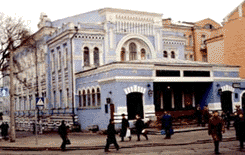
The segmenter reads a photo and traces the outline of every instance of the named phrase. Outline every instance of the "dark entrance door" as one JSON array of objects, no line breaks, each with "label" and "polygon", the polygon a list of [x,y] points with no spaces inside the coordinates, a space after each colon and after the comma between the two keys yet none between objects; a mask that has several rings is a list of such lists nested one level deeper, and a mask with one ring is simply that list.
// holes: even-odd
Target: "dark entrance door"
[{"label": "dark entrance door", "polygon": [[242,98],[242,109],[245,110],[245,93],[243,93]]},{"label": "dark entrance door", "polygon": [[227,111],[232,112],[232,92],[228,91],[224,91],[226,92],[222,92],[221,97],[221,102],[222,110],[226,112]]},{"label": "dark entrance door", "polygon": [[143,99],[142,101],[143,94],[141,93],[131,93],[127,95],[127,105],[128,119],[130,120],[135,119],[136,114],[138,114],[142,117],[140,118],[144,118],[143,107]]}]

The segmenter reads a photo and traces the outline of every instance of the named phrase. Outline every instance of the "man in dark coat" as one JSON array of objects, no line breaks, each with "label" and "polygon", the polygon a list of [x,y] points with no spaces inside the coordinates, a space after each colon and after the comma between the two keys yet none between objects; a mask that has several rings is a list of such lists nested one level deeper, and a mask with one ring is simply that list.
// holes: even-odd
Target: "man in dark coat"
[{"label": "man in dark coat", "polygon": [[62,139],[62,143],[61,147],[62,151],[65,151],[66,146],[67,134],[67,127],[64,122],[66,121],[62,120],[62,124],[60,125],[58,129],[58,133],[61,137]]},{"label": "man in dark coat", "polygon": [[2,139],[4,136],[4,122],[3,121],[1,125],[0,126]]},{"label": "man in dark coat", "polygon": [[[122,114],[122,118],[121,131],[120,135],[121,137],[121,142],[125,141],[124,140],[124,136],[125,138],[127,130],[129,127],[129,123],[127,119],[125,118],[125,114]],[[129,137],[129,141],[131,141],[131,137]]]},{"label": "man in dark coat", "polygon": [[107,129],[107,142],[105,148],[105,152],[110,152],[109,149],[110,144],[114,144],[115,147],[118,151],[119,149],[119,145],[117,143],[115,136],[116,133],[114,125],[114,121],[111,119],[110,118],[110,122]]},{"label": "man in dark coat", "polygon": [[235,129],[236,135],[236,139],[238,140],[239,139],[238,136],[238,127],[239,117],[236,111],[234,114],[234,124],[233,125]]},{"label": "man in dark coat", "polygon": [[165,139],[171,139],[171,135],[170,131],[172,128],[172,118],[170,114],[169,114],[165,111],[164,110],[164,114],[161,120],[162,122],[162,129],[164,129],[166,134],[166,135]]},{"label": "man in dark coat", "polygon": [[8,132],[9,126],[7,122],[5,122],[4,127],[4,139],[7,140]]},{"label": "man in dark coat", "polygon": [[211,135],[214,141],[215,149],[215,154],[220,154],[219,151],[219,142],[222,141],[222,131],[223,133],[225,132],[224,123],[223,119],[220,116],[219,118],[219,114],[218,111],[215,111],[213,117],[210,118],[209,123],[208,130],[208,134]]},{"label": "man in dark coat", "polygon": [[198,104],[196,108],[195,114],[198,122],[198,125],[199,127],[202,122],[202,113],[200,105]]},{"label": "man in dark coat", "polygon": [[243,147],[243,143],[245,140],[245,123],[244,118],[242,113],[241,115],[240,113],[239,118],[237,121],[237,125],[238,139],[240,142],[240,149],[241,149],[245,148]]},{"label": "man in dark coat", "polygon": [[207,106],[205,106],[203,110],[203,127],[205,127],[205,125],[209,123],[210,116],[209,111]]},{"label": "man in dark coat", "polygon": [[140,135],[143,134],[143,135],[146,139],[147,140],[148,140],[147,133],[146,132],[142,133],[143,130],[145,126],[143,121],[141,119],[139,115],[137,113],[136,117],[137,121],[136,119],[136,125],[135,123],[136,129],[136,131],[138,139],[137,141],[140,141]]}]

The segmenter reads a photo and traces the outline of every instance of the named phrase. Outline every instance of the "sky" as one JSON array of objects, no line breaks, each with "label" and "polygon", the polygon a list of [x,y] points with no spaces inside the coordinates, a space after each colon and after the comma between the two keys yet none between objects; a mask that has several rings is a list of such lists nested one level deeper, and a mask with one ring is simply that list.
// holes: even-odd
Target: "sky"
[{"label": "sky", "polygon": [[195,22],[206,18],[210,18],[214,20],[219,23],[223,22],[223,18],[236,8],[244,0],[147,0],[93,0],[68,0],[64,1],[60,0],[1,0],[0,11],[7,15],[15,17],[20,17],[27,22],[26,23],[33,33],[38,30],[37,25],[39,21],[40,13],[42,12],[46,13],[51,20],[52,21],[79,14],[107,7],[125,9],[158,13],[163,14],[162,18],[170,18],[174,21],[180,21]]}]

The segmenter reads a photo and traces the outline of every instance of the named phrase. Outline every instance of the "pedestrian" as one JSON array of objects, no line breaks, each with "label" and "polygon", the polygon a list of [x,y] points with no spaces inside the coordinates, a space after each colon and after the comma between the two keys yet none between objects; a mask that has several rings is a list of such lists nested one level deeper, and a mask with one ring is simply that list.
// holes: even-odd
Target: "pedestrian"
[{"label": "pedestrian", "polygon": [[63,119],[62,122],[58,129],[58,133],[62,139],[62,143],[61,147],[62,151],[65,151],[66,147],[67,139],[68,141],[67,133],[68,135],[67,130],[67,125],[66,127],[65,122]]},{"label": "pedestrian", "polygon": [[107,142],[105,148],[105,152],[110,152],[109,149],[110,144],[114,144],[115,147],[118,151],[119,149],[119,145],[117,143],[115,136],[116,133],[114,125],[114,120],[110,119],[110,122],[107,129]]},{"label": "pedestrian", "polygon": [[203,113],[203,127],[207,126],[205,125],[208,124],[210,117],[209,110],[207,106],[204,106]]},{"label": "pedestrian", "polygon": [[8,132],[9,126],[7,122],[5,122],[4,127],[4,139],[7,140],[8,139],[7,136],[8,136]]},{"label": "pedestrian", "polygon": [[225,131],[223,118],[222,120],[221,116],[220,118],[219,115],[218,111],[214,111],[214,116],[210,118],[209,123],[208,130],[208,134],[212,136],[214,142],[215,148],[215,154],[220,154],[219,151],[219,142],[222,141],[222,133],[226,132]]},{"label": "pedestrian", "polygon": [[171,139],[171,136],[172,132],[171,134],[172,126],[172,119],[171,115],[166,112],[168,111],[164,111],[164,114],[161,120],[162,122],[162,129],[164,129],[166,134],[165,140],[166,139]]},{"label": "pedestrian", "polygon": [[139,115],[137,113],[136,118],[136,124],[135,122],[137,137],[138,137],[137,141],[140,141],[140,135],[143,134],[143,135],[146,139],[147,141],[148,139],[148,138],[147,134],[145,130],[143,132],[144,127],[145,127],[144,123],[141,119]]},{"label": "pedestrian", "polygon": [[231,129],[230,128],[230,119],[231,121],[230,112],[228,110],[226,113],[226,117],[227,121],[226,119],[227,126],[227,130]]},{"label": "pedestrian", "polygon": [[[127,119],[125,118],[125,114],[122,114],[122,119],[121,130],[120,134],[121,138],[121,142],[125,141],[124,140],[124,138],[126,135],[127,130],[129,130],[129,123]],[[129,141],[131,141],[131,136],[127,138],[129,138]]]},{"label": "pedestrian", "polygon": [[34,121],[32,124],[33,130],[33,134],[36,134],[35,130],[36,132],[36,126]]},{"label": "pedestrian", "polygon": [[233,125],[235,129],[236,135],[236,140],[240,139],[237,137],[239,137],[238,134],[238,127],[239,117],[236,111],[234,114],[234,124]]},{"label": "pedestrian", "polygon": [[241,108],[240,110],[240,105],[236,105],[236,109],[235,113],[236,111],[238,118],[241,113],[243,114],[243,110]]},{"label": "pedestrian", "polygon": [[199,103],[196,108],[195,114],[197,119],[198,124],[197,127],[198,125],[199,127],[202,122],[202,113],[201,108]]},{"label": "pedestrian", "polygon": [[4,130],[3,132],[4,128],[4,123],[3,121],[1,125],[0,126],[2,139],[4,136]]},{"label": "pedestrian", "polygon": [[237,125],[238,139],[240,142],[240,149],[241,149],[245,148],[243,147],[243,143],[245,140],[245,123],[244,118],[242,113],[241,115],[240,113],[239,118],[237,122]]}]

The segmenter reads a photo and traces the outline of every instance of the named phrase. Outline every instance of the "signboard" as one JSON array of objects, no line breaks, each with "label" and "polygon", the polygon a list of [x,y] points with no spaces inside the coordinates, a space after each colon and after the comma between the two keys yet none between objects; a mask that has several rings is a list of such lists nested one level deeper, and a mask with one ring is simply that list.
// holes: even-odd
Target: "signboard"
[{"label": "signboard", "polygon": [[239,83],[233,83],[232,86],[234,88],[241,88],[241,84]]},{"label": "signboard", "polygon": [[41,98],[36,98],[36,106],[44,106],[44,97],[39,97]]},{"label": "signboard", "polygon": [[10,96],[9,95],[9,89],[6,87],[1,87],[0,90],[0,97]]}]

